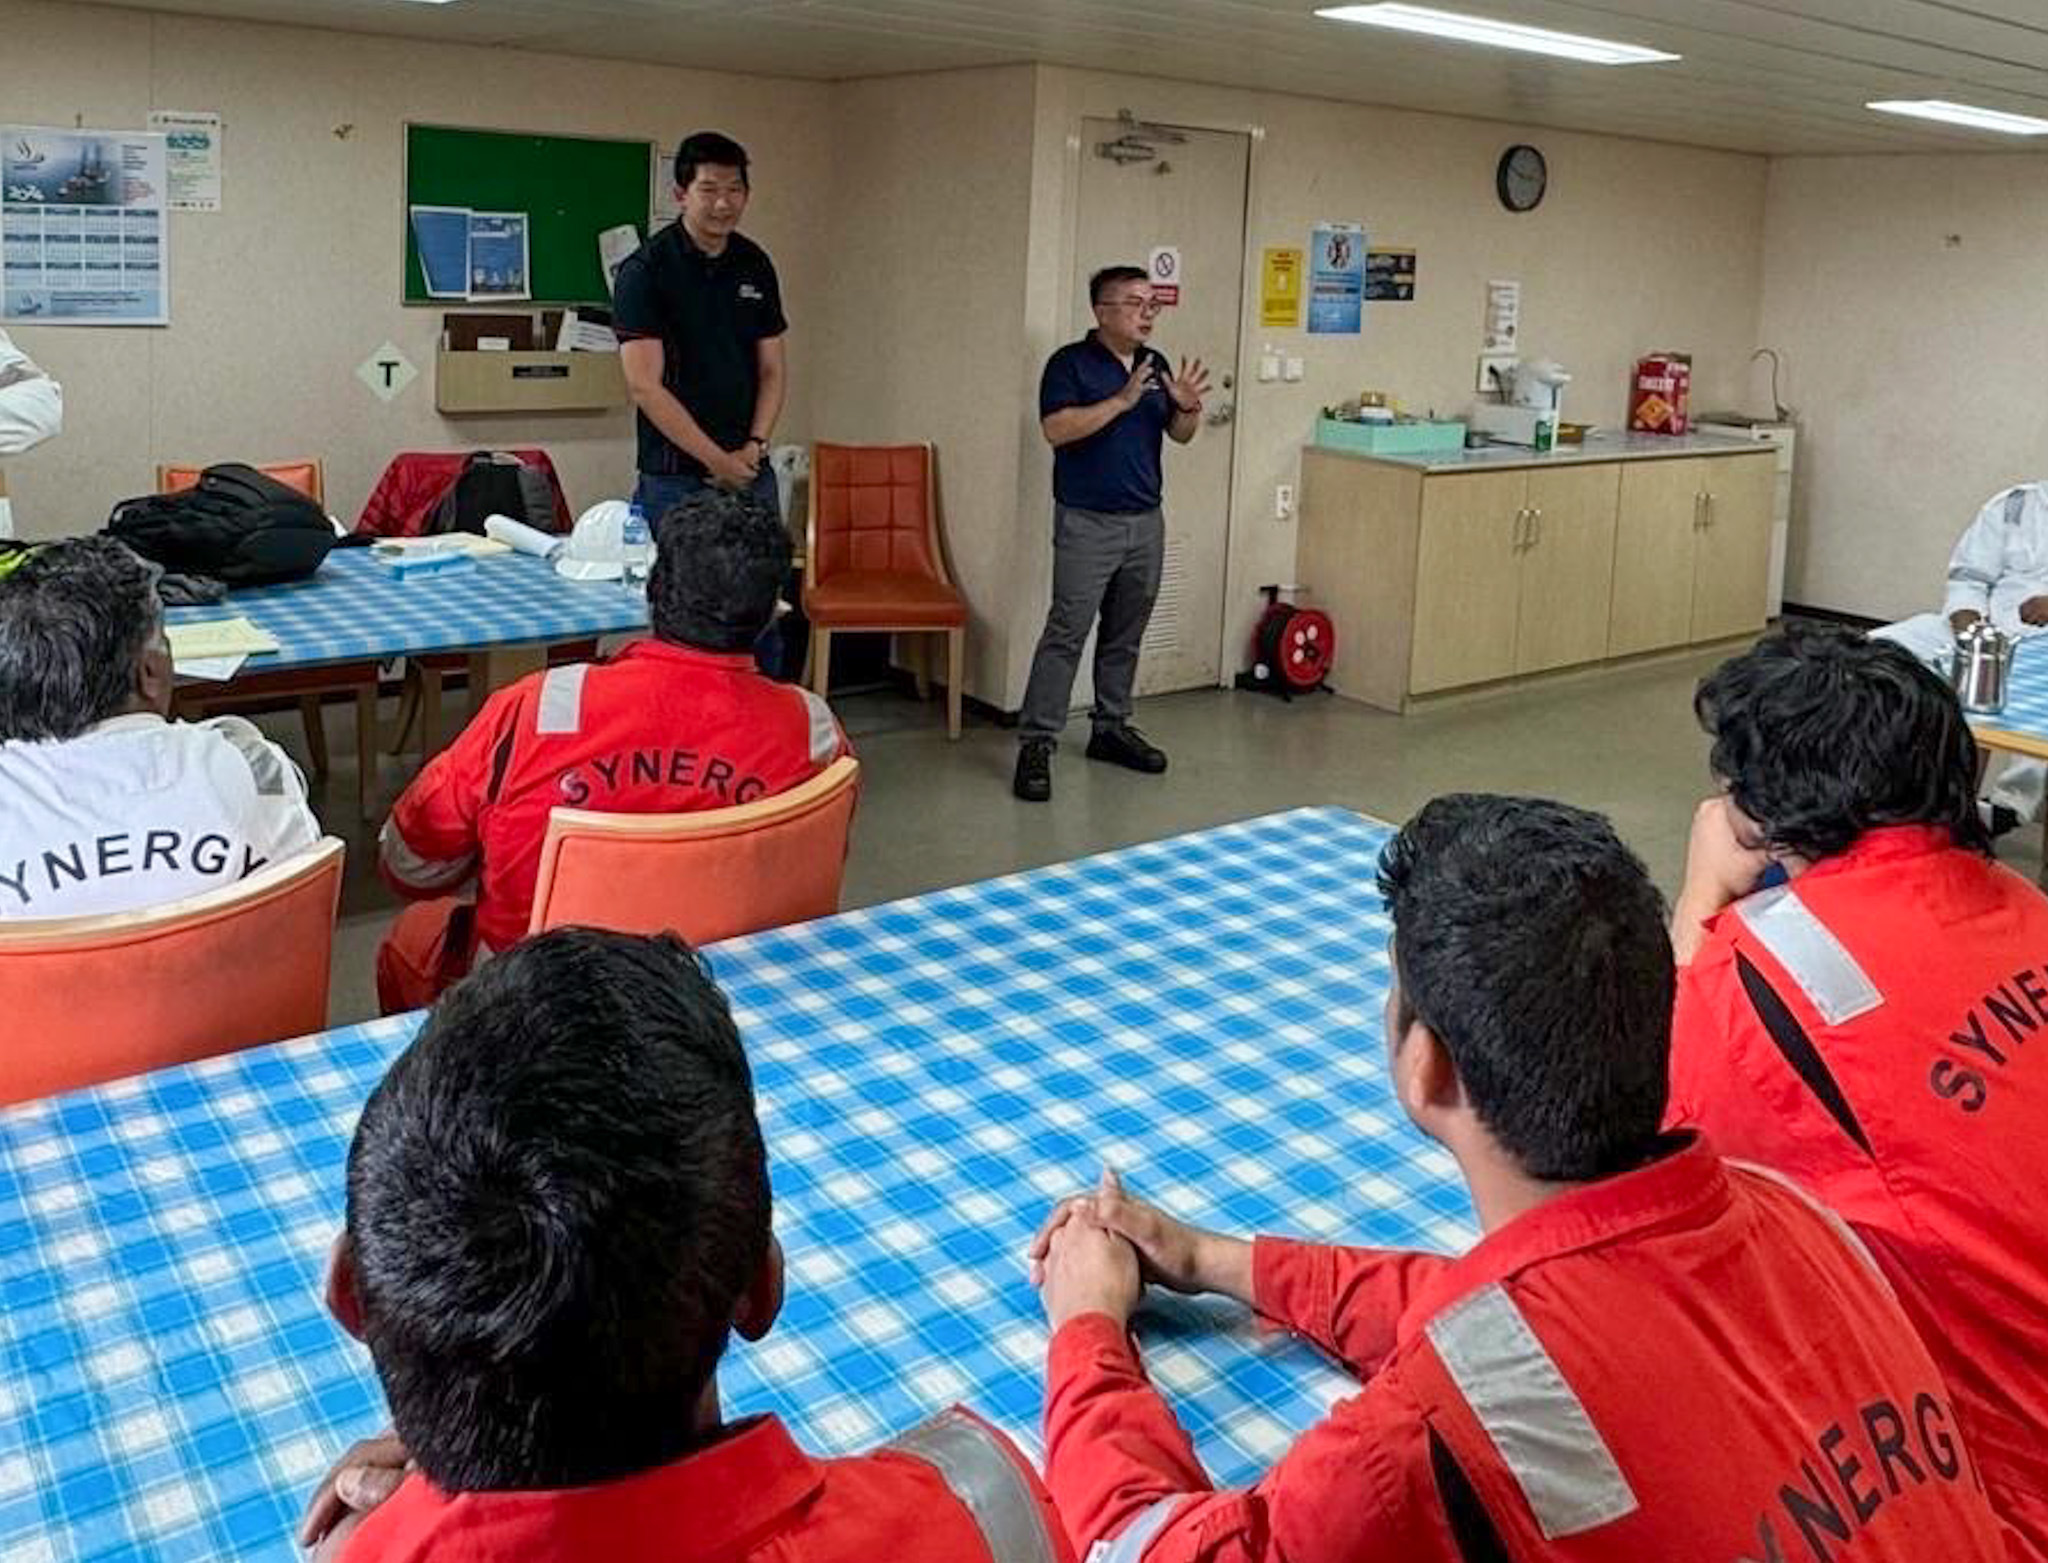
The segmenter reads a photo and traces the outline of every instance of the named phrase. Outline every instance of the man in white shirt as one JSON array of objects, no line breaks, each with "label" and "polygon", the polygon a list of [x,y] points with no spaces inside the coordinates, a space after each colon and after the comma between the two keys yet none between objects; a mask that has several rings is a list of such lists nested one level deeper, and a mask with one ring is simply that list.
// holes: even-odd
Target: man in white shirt
[{"label": "man in white shirt", "polygon": [[43,545],[0,583],[0,919],[46,918],[144,909],[235,882],[256,869],[308,848],[321,836],[293,761],[248,722],[231,716],[190,724],[169,722],[173,671],[153,569],[120,543],[103,535]]},{"label": "man in white shirt", "polygon": [[[1917,615],[1874,631],[1875,637],[1894,640],[1932,666],[1951,648],[1954,637],[1982,618],[2015,639],[2029,639],[2048,631],[2048,483],[2036,482],[2001,490],[1985,503],[1956,545],[1949,564],[1942,612]],[[2008,756],[1988,794],[1994,831],[2002,831],[2038,818],[2048,783],[2048,765]]]},{"label": "man in white shirt", "polygon": [[[20,454],[61,430],[63,408],[61,386],[13,344],[5,331],[0,331],[0,458]],[[13,536],[11,515],[4,482],[0,480],[0,539]]]}]

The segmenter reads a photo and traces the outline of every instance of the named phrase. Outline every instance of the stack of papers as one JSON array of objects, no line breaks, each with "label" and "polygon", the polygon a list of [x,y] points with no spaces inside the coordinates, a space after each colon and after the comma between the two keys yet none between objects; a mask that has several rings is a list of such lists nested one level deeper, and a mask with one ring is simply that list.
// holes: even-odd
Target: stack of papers
[{"label": "stack of papers", "polygon": [[175,661],[274,652],[280,648],[277,640],[245,617],[172,624],[166,632]]},{"label": "stack of papers", "polygon": [[428,536],[387,538],[379,540],[373,547],[375,552],[395,551],[403,553],[455,553],[481,559],[506,554],[512,551],[509,545],[489,537],[466,532],[452,532]]},{"label": "stack of papers", "polygon": [[250,655],[278,651],[278,641],[244,617],[170,625],[165,632],[172,652],[175,673],[179,676],[214,681],[231,679]]}]

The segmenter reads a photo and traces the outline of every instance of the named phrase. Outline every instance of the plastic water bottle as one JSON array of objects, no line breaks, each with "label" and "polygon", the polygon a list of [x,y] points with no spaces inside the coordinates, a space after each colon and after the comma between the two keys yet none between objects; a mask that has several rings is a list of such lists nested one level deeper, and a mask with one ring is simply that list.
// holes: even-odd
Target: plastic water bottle
[{"label": "plastic water bottle", "polygon": [[642,505],[636,501],[629,504],[627,517],[623,528],[622,541],[625,555],[624,566],[624,581],[628,589],[645,595],[651,564],[650,530]]}]

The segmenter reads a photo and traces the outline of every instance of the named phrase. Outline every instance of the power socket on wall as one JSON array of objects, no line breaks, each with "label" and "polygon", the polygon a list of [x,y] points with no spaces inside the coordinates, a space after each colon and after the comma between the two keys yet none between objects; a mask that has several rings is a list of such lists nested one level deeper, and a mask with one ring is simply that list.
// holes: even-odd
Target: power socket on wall
[{"label": "power socket on wall", "polygon": [[1275,520],[1287,520],[1294,514],[1295,504],[1295,486],[1290,483],[1280,483],[1275,486]]}]

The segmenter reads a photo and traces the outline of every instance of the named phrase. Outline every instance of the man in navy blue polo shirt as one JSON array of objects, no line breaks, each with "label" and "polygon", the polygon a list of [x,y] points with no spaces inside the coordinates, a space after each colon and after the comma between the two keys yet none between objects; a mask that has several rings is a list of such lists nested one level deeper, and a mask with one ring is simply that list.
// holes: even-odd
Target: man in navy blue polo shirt
[{"label": "man in navy blue polo shirt", "polygon": [[[683,499],[709,486],[745,492],[779,515],[778,488],[766,456],[786,394],[785,319],[777,274],[767,252],[737,230],[750,197],[749,159],[741,145],[719,132],[699,131],[684,139],[675,157],[674,177],[680,213],[677,221],[654,234],[617,269],[613,303],[624,377],[637,411],[637,482],[633,493],[651,525]],[[772,624],[755,650],[763,671],[780,672],[784,661],[778,629]]]},{"label": "man in navy blue polo shirt", "polygon": [[1196,434],[1209,377],[1200,361],[1182,359],[1178,371],[1149,343],[1158,309],[1144,268],[1115,265],[1096,272],[1089,283],[1096,330],[1053,353],[1043,372],[1040,391],[1041,427],[1054,452],[1054,574],[1051,609],[1034,657],[1020,718],[1020,748],[1012,789],[1023,801],[1046,801],[1051,794],[1051,757],[1065,722],[1082,646],[1099,613],[1089,757],[1155,775],[1167,769],[1167,757],[1129,724],[1139,647],[1160,585],[1164,554],[1161,459],[1162,434],[1186,445]]}]

